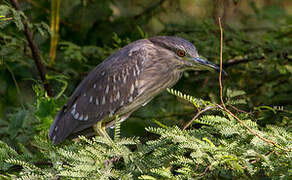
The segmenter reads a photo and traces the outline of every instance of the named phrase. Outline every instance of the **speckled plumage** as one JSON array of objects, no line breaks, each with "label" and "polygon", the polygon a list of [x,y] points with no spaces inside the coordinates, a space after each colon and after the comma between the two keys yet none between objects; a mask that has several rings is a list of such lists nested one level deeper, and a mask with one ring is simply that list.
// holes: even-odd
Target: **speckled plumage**
[{"label": "speckled plumage", "polygon": [[134,111],[151,100],[155,96],[165,89],[174,85],[179,79],[183,71],[190,68],[191,64],[176,55],[178,49],[185,51],[188,56],[194,58],[199,56],[194,46],[188,41],[184,39],[176,37],[159,36],[147,39],[138,40],[124,47],[109,57],[91,71],[85,79],[81,82],[67,102],[57,115],[49,131],[49,136],[53,143],[59,143],[65,140],[70,134],[75,133],[90,127],[100,121],[110,121],[112,116],[118,114],[123,121]]}]

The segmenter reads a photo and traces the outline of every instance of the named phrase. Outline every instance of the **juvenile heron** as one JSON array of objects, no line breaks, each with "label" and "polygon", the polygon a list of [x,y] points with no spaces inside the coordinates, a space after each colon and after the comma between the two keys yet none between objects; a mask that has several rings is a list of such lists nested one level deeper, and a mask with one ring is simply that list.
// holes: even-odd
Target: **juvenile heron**
[{"label": "juvenile heron", "polygon": [[196,49],[189,41],[178,37],[164,36],[159,36],[135,41],[119,50],[93,69],[83,81],[78,86],[68,101],[56,116],[49,132],[49,137],[53,143],[59,143],[65,140],[70,134],[77,133],[96,124],[100,135],[107,136],[105,129],[113,125],[113,116],[118,114],[122,121],[128,118],[130,114],[149,101],[164,90],[172,86],[178,81],[185,70],[215,70],[219,71],[219,67],[212,63],[200,58]]}]

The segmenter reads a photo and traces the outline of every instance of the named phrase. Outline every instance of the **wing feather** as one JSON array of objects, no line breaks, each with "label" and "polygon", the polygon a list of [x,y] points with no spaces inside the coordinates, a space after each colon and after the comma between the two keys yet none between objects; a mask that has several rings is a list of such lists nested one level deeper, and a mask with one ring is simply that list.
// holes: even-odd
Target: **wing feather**
[{"label": "wing feather", "polygon": [[60,111],[54,120],[49,132],[49,136],[53,143],[60,143],[71,134],[87,128],[95,124],[99,121],[116,113],[122,107],[132,102],[138,94],[138,80],[143,72],[143,65],[147,57],[147,46],[152,43],[147,40],[139,40],[123,48],[108,58],[89,73],[87,77],[81,82],[69,99],[67,103]]}]

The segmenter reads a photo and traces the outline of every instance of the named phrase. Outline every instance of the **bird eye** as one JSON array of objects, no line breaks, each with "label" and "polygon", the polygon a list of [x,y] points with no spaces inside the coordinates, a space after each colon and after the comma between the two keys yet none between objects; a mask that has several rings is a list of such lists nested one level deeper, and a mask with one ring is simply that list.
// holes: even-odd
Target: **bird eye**
[{"label": "bird eye", "polygon": [[185,51],[183,50],[178,49],[177,51],[177,55],[180,57],[184,57],[185,55]]}]

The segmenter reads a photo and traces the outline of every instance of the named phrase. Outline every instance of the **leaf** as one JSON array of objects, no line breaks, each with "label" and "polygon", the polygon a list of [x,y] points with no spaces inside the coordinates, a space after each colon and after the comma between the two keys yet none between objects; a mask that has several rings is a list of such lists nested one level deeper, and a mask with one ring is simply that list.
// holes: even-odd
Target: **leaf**
[{"label": "leaf", "polygon": [[54,99],[41,99],[37,107],[37,112],[36,110],[35,115],[39,117],[40,118],[44,118],[52,115],[55,111],[56,105],[53,100]]},{"label": "leaf", "polygon": [[22,130],[24,122],[26,121],[28,115],[28,111],[24,110],[19,110],[19,111],[13,114],[10,118],[10,120],[8,128],[8,132],[10,136],[10,138],[14,139],[21,130]]},{"label": "leaf", "polygon": [[227,91],[227,95],[226,93],[227,97],[232,98],[243,95],[247,94],[246,93],[246,92],[242,90],[232,90],[228,88]]},{"label": "leaf", "polygon": [[15,9],[11,8],[11,9],[13,16],[14,21],[13,21],[18,29],[19,30],[24,30],[24,28],[23,24],[21,20],[21,16],[25,16],[24,15],[21,11],[16,11]]},{"label": "leaf", "polygon": [[148,175],[140,175],[142,176],[138,177],[138,179],[145,180],[156,180],[156,178],[152,176]]},{"label": "leaf", "polygon": [[274,114],[278,113],[275,111],[277,110],[273,108],[268,106],[257,106],[259,107],[254,107],[254,110],[261,111],[264,109],[266,109],[271,110]]}]

